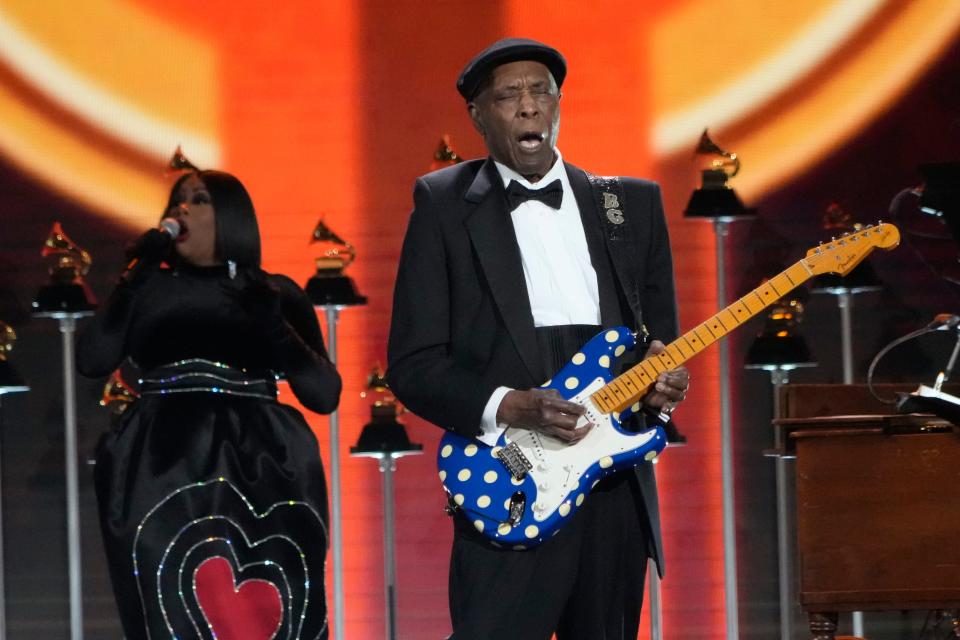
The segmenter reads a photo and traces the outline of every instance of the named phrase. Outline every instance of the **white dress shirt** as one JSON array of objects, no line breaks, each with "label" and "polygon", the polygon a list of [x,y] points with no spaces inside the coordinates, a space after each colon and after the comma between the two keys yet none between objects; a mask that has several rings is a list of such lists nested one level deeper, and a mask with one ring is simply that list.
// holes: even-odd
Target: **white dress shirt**
[{"label": "white dress shirt", "polygon": [[[535,326],[540,327],[576,324],[600,325],[599,293],[596,273],[592,265],[578,205],[559,151],[555,149],[556,159],[550,171],[534,184],[507,166],[494,161],[505,188],[512,179],[531,190],[543,188],[559,179],[564,190],[560,209],[554,209],[537,200],[527,200],[510,213],[520,251],[524,276]],[[490,397],[482,415],[480,440],[492,446],[507,425],[496,423],[496,413],[503,398],[511,388],[499,387]]]}]

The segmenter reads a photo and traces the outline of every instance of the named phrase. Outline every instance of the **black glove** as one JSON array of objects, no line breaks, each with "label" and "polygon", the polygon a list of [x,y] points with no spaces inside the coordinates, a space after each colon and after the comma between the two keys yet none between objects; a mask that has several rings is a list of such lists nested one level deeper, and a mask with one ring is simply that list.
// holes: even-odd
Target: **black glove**
[{"label": "black glove", "polygon": [[279,290],[270,282],[267,275],[262,269],[254,267],[243,271],[229,286],[235,290],[235,299],[245,314],[257,324],[263,327],[270,333],[285,333],[286,328],[281,307],[281,298]]},{"label": "black glove", "polygon": [[157,229],[150,229],[141,236],[126,249],[127,266],[121,277],[121,281],[135,286],[145,280],[164,261],[169,259],[173,251],[174,241],[171,235]]}]

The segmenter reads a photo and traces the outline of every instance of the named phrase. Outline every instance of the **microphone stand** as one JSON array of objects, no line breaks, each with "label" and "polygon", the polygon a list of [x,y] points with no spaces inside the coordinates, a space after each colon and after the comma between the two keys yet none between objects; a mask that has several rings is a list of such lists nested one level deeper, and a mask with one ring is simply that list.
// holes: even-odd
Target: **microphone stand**
[{"label": "microphone stand", "polygon": [[933,389],[937,392],[940,392],[943,383],[947,381],[952,373],[958,357],[960,353],[960,328],[955,328],[956,340],[952,352],[945,369],[938,373]]}]

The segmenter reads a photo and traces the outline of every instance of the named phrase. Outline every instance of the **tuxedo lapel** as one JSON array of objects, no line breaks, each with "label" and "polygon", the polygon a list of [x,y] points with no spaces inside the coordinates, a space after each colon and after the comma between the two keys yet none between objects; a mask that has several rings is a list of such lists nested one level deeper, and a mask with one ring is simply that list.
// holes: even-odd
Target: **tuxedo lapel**
[{"label": "tuxedo lapel", "polygon": [[476,203],[476,208],[467,218],[465,224],[494,299],[513,342],[533,380],[538,383],[546,379],[547,373],[543,372],[529,299],[524,276],[520,251],[502,187],[497,181],[499,177],[492,162],[488,158],[464,196],[468,202]]},{"label": "tuxedo lapel", "polygon": [[620,281],[614,277],[607,245],[599,218],[591,187],[584,171],[570,164],[566,164],[567,174],[577,202],[592,264],[597,276],[601,321],[604,328],[621,324],[623,320],[616,288]]}]

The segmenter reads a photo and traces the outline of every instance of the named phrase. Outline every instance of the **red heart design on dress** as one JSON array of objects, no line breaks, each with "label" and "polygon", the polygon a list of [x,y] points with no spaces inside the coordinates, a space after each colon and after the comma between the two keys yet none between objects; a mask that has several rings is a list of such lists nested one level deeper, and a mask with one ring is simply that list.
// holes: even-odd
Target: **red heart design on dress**
[{"label": "red heart design on dress", "polygon": [[279,590],[273,583],[260,579],[252,579],[236,584],[232,566],[225,557],[216,556],[202,562],[195,572],[195,586],[198,602],[208,623],[218,640],[272,640],[281,624],[282,604]]}]

